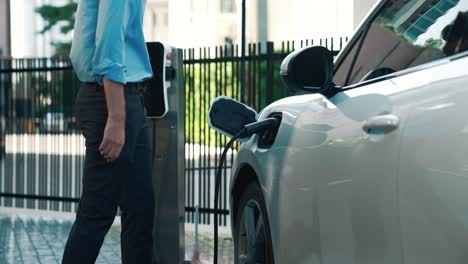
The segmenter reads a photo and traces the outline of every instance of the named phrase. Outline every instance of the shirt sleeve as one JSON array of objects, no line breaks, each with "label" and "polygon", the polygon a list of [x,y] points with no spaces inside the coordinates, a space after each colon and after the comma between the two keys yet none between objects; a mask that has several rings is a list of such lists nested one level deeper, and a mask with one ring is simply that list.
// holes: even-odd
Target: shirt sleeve
[{"label": "shirt sleeve", "polygon": [[104,78],[119,83],[126,83],[125,76],[126,69],[125,60],[125,35],[128,17],[128,0],[100,0],[99,6],[95,45],[95,51],[93,59],[93,73],[96,78],[98,83],[102,84]]}]

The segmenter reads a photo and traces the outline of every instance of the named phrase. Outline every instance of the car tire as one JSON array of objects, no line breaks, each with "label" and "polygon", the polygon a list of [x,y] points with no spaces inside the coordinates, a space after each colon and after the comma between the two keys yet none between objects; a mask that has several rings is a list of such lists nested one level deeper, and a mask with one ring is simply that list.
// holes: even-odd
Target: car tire
[{"label": "car tire", "polygon": [[[274,258],[271,235],[269,222],[265,203],[262,191],[259,185],[255,183],[250,183],[241,195],[239,201],[239,206],[236,214],[236,218],[234,233],[234,238],[235,264],[255,264],[259,263],[270,264],[274,264]],[[258,234],[255,236],[252,234]]]}]

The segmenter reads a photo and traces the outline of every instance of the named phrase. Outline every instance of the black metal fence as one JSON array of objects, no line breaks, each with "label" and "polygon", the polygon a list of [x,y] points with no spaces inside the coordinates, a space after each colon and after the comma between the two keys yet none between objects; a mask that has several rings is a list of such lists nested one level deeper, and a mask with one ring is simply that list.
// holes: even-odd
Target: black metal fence
[{"label": "black metal fence", "polygon": [[[84,141],[77,128],[74,113],[74,100],[79,84],[68,59],[21,59],[19,60],[0,60],[0,151],[4,154],[0,161],[0,206],[62,211],[74,211],[81,191],[81,179],[84,156]],[[283,42],[278,45],[271,43],[249,45],[245,60],[241,58],[238,46],[231,46],[185,50],[184,58],[186,105],[186,218],[189,223],[194,221],[194,209],[198,204],[201,208],[201,223],[208,224],[212,223],[215,168],[221,151],[227,139],[209,128],[206,117],[211,101],[219,95],[227,95],[246,103],[259,110],[275,100],[290,95],[282,85],[279,74],[280,65],[285,56],[297,48],[314,45],[326,46],[337,53],[347,40],[343,38],[336,39],[322,39],[317,41]],[[221,224],[229,225],[228,194],[230,169],[238,144],[230,152],[223,175],[221,201]],[[245,63],[246,75],[245,85],[241,85],[240,79],[242,63]]]},{"label": "black metal fence", "polygon": [[[81,179],[83,159],[83,140],[77,130],[76,121],[74,115],[74,100],[78,87],[78,83],[69,61],[65,59],[15,59],[0,61],[0,138],[3,157],[0,161],[0,192],[4,194],[0,200],[0,206],[62,211],[75,211],[75,204],[66,201],[77,201],[76,197],[81,193]],[[26,195],[27,199],[14,198],[12,194]]]}]

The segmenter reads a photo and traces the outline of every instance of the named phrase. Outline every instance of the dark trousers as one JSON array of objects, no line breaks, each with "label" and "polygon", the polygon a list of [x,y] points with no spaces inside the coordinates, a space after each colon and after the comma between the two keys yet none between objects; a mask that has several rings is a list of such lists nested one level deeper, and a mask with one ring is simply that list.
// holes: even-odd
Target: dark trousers
[{"label": "dark trousers", "polygon": [[152,234],[153,226],[154,203],[151,173],[151,150],[149,140],[149,133],[143,103],[143,99],[136,85],[129,85],[125,86],[126,114],[125,144],[120,156],[116,161],[109,163],[102,157],[98,149],[102,141],[107,118],[107,113],[105,95],[103,88],[95,84],[82,84],[76,102],[76,107],[78,123],[86,140],[86,153],[83,180],[83,189],[75,221],[69,235],[65,249],[62,263],[66,264],[77,263],[82,264],[95,263],[105,236],[112,225],[119,206],[122,213],[121,217],[122,223],[121,241],[122,263],[127,264],[133,263],[138,264],[151,263],[153,243]]}]

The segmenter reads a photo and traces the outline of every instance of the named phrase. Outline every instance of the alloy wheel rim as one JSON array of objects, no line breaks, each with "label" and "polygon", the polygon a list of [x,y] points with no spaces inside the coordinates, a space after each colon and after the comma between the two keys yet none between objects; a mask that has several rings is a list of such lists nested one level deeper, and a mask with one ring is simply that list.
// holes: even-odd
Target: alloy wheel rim
[{"label": "alloy wheel rim", "polygon": [[255,200],[250,200],[245,207],[242,213],[238,243],[238,258],[240,264],[267,264],[267,255],[265,223],[258,204]]}]

